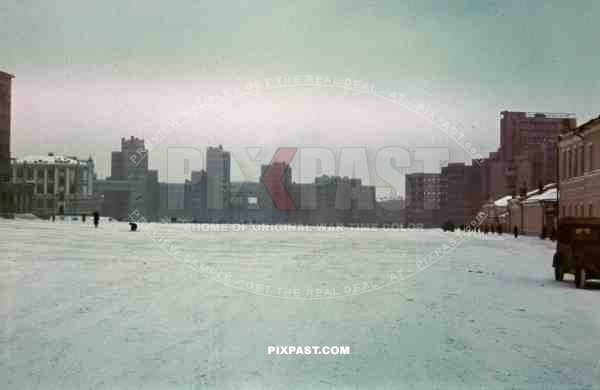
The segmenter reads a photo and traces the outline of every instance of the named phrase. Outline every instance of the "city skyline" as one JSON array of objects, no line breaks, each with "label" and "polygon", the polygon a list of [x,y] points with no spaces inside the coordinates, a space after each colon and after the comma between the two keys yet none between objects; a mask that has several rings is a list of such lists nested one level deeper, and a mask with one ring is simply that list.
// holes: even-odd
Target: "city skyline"
[{"label": "city skyline", "polygon": [[[571,112],[583,121],[595,116],[594,102],[600,100],[595,70],[600,64],[593,45],[579,45],[595,34],[594,10],[600,7],[595,1],[584,2],[585,13],[559,2],[484,4],[465,0],[450,5],[433,1],[400,3],[384,2],[349,5],[335,1],[323,4],[330,11],[315,15],[309,4],[298,6],[259,1],[239,8],[219,4],[185,7],[186,13],[165,5],[106,3],[86,8],[69,1],[30,9],[17,2],[5,2],[0,30],[5,38],[0,44],[3,55],[2,69],[17,76],[13,81],[13,123],[12,150],[14,156],[81,151],[83,156],[92,155],[97,163],[99,177],[107,177],[110,155],[122,134],[148,139],[173,115],[196,100],[248,82],[287,75],[318,74],[364,80],[384,91],[394,90],[428,106],[457,125],[483,155],[496,149],[498,142],[498,113],[504,110]],[[376,150],[385,144],[407,147],[420,143],[450,148],[451,161],[470,161],[470,156],[421,117],[368,96],[352,95],[319,86],[258,93],[215,109],[173,133],[155,151],[151,168],[165,171],[167,146],[223,144],[229,151],[234,147],[323,146],[335,149],[352,144]],[[360,22],[360,32],[352,28],[354,22]],[[267,9],[272,16],[267,20],[262,16]],[[506,29],[507,20],[516,28]]]}]

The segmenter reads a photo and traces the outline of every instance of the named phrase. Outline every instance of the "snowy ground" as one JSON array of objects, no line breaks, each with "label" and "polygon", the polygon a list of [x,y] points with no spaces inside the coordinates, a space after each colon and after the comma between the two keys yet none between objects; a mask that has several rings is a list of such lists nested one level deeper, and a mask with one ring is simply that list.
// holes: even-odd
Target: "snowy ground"
[{"label": "snowy ground", "polygon": [[[13,389],[168,389],[229,389],[303,388],[312,389],[387,389],[391,388],[442,389],[600,389],[600,284],[587,290],[577,290],[570,279],[562,283],[554,282],[551,265],[554,244],[534,238],[503,236],[501,241],[470,237],[425,270],[372,292],[361,283],[387,284],[390,273],[407,267],[446,244],[450,235],[440,231],[414,232],[193,232],[185,225],[159,225],[153,237],[143,232],[130,233],[125,223],[103,223],[99,229],[81,222],[13,221],[0,220],[0,321],[0,388]],[[359,282],[362,294],[323,300],[287,299],[239,290],[248,282],[297,289],[302,293],[317,288],[341,291]],[[186,254],[231,276],[231,287],[210,279],[182,263],[155,242],[168,238],[178,245],[180,258]],[[350,355],[268,355],[266,347],[279,345],[322,346],[350,346]]]}]

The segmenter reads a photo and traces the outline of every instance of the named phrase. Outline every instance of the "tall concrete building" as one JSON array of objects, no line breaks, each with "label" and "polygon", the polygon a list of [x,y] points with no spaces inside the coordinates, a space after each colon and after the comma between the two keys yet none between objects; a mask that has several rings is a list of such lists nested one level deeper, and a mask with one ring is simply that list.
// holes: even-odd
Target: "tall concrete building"
[{"label": "tall concrete building", "polygon": [[[292,172],[291,168],[288,164],[281,162],[274,162],[270,164],[263,164],[261,167],[261,172],[259,180],[260,186],[258,193],[258,204],[263,209],[269,209],[276,208],[277,204],[282,205],[285,201],[285,197],[289,195],[289,191],[287,191],[292,183]],[[266,185],[270,188],[272,193],[267,192]],[[270,173],[266,176],[266,172],[270,169]],[[281,181],[282,186],[277,183],[275,183]],[[283,193],[286,188],[287,194]]]},{"label": "tall concrete building", "polygon": [[343,224],[347,225],[358,224],[371,224],[376,223],[375,187],[366,185],[358,178],[323,175],[315,178],[313,183],[291,184],[289,190],[290,196],[297,209],[288,213],[290,223],[309,224]]},{"label": "tall concrete building", "polygon": [[503,162],[505,170],[507,193],[514,194],[536,188],[541,184],[547,184],[556,180],[556,168],[557,164],[555,152],[559,134],[563,131],[576,128],[576,120],[573,114],[520,112],[502,111],[500,122],[500,137],[499,160]]},{"label": "tall concrete building", "polygon": [[[484,197],[482,194],[482,165],[476,160],[472,160],[472,164],[468,165],[464,163],[449,163],[446,167],[442,167],[441,182],[442,199],[440,203],[442,222],[448,221],[452,222],[456,225],[468,225],[475,221],[478,213],[484,203]],[[485,163],[483,167],[489,167]]]},{"label": "tall concrete building", "polygon": [[209,210],[225,210],[229,207],[230,195],[230,169],[231,157],[230,152],[224,151],[222,145],[216,147],[207,147],[206,168],[208,192],[207,206]]},{"label": "tall concrete building", "polygon": [[0,71],[0,183],[6,183],[10,182],[10,146],[11,124],[11,96],[12,80],[13,76],[7,73]]},{"label": "tall concrete building", "polygon": [[111,178],[117,180],[125,180],[131,178],[140,178],[146,176],[148,169],[148,160],[147,151],[145,147],[144,140],[136,137],[131,136],[129,139],[123,137],[121,140],[121,150],[119,151],[112,152],[111,157]]},{"label": "tall concrete building", "polygon": [[441,174],[441,178],[444,185],[444,190],[445,194],[440,202],[440,206],[442,211],[442,221],[452,221],[456,225],[466,225],[470,223],[471,213],[470,201],[469,197],[471,176],[470,173],[470,167],[463,163],[449,163],[446,167],[442,167]]},{"label": "tall concrete building", "polygon": [[97,181],[98,192],[103,195],[102,214],[121,220],[127,220],[130,214],[136,210],[148,220],[155,219],[158,213],[160,192],[157,171],[148,169],[148,152],[145,147],[144,140],[132,136],[128,139],[121,138],[121,151],[111,152],[111,176],[105,180]]},{"label": "tall concrete building", "polygon": [[406,222],[409,224],[422,224],[426,227],[433,227],[441,225],[443,216],[441,206],[446,196],[444,179],[440,173],[415,173],[406,175]]},{"label": "tall concrete building", "polygon": [[507,175],[507,163],[501,159],[501,154],[498,152],[491,152],[488,158],[482,159],[479,163],[481,167],[481,192],[483,196],[483,204],[491,199],[496,199],[507,194],[509,190]]},{"label": "tall concrete building", "polygon": [[207,174],[205,170],[199,171],[191,171],[191,189],[190,194],[191,200],[190,204],[191,210],[191,217],[198,221],[206,220],[208,203],[207,199],[208,193],[208,183]]},{"label": "tall concrete building", "polygon": [[282,162],[271,162],[273,163],[261,165],[261,172],[257,189],[257,203],[266,222],[283,223],[288,220],[289,212],[296,208],[291,197],[292,173],[291,167],[287,164]]},{"label": "tall concrete building", "polygon": [[13,197],[10,182],[10,167],[11,163],[10,148],[11,118],[11,96],[12,80],[13,76],[7,73],[0,71],[0,215],[12,215],[13,209]]}]

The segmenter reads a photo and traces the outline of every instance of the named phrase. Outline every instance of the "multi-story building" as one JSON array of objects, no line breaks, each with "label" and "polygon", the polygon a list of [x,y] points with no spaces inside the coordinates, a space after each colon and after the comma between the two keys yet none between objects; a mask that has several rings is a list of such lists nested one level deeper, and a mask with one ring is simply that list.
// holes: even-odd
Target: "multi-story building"
[{"label": "multi-story building", "polygon": [[112,152],[111,155],[111,179],[116,180],[126,180],[132,178],[140,178],[145,176],[148,171],[148,152],[145,147],[144,140],[133,136],[128,139],[122,136],[121,143],[121,150]]},{"label": "multi-story building", "polygon": [[111,176],[105,180],[98,181],[97,185],[99,194],[103,196],[102,214],[121,220],[128,220],[130,214],[136,210],[148,220],[155,219],[158,213],[160,192],[157,171],[148,169],[148,152],[145,147],[144,140],[132,136],[128,139],[121,138],[121,150],[111,154]]},{"label": "multi-story building", "polygon": [[[291,168],[288,164],[281,162],[274,162],[270,164],[263,164],[261,167],[261,174],[259,180],[261,184],[258,193],[258,204],[263,209],[268,209],[277,208],[277,204],[283,210],[287,211],[295,209],[293,202],[290,205],[287,201],[289,194],[288,190],[292,182],[292,173]],[[270,191],[267,191],[267,186]]]},{"label": "multi-story building", "polygon": [[191,210],[190,215],[193,219],[201,221],[207,217],[208,199],[208,184],[207,173],[204,169],[200,171],[192,171],[191,174],[190,190],[188,194],[190,198],[189,205]]},{"label": "multi-story building", "polygon": [[94,196],[95,168],[93,161],[90,156],[87,160],[81,160],[75,157],[66,157],[50,153],[46,156],[34,156],[16,160],[12,160],[12,183],[19,185],[30,184],[33,188],[32,204],[28,207],[18,201],[15,208],[22,211],[27,210],[41,216],[60,215],[71,215],[90,214],[97,210],[98,205],[97,200]]},{"label": "multi-story building", "polygon": [[573,129],[563,130],[559,143],[559,189],[560,195],[559,213],[560,217],[570,216],[583,217],[600,217],[600,116]]},{"label": "multi-story building", "polygon": [[489,160],[485,161],[483,165],[476,160],[472,160],[472,164],[468,165],[464,163],[450,163],[445,167],[442,168],[441,179],[441,191],[443,192],[440,204],[441,211],[440,216],[442,222],[448,221],[452,222],[456,225],[468,225],[476,221],[478,213],[485,202],[485,198],[482,193],[482,181],[490,176],[482,175],[482,167],[492,171]]},{"label": "multi-story building", "polygon": [[0,71],[0,216],[10,216],[14,211],[14,189],[10,182],[10,167],[11,163],[10,150],[11,118],[11,101],[12,75],[4,72]]},{"label": "multi-story building", "polygon": [[207,199],[207,206],[210,211],[215,210],[216,214],[220,210],[224,210],[229,207],[230,195],[230,169],[231,157],[230,152],[224,151],[221,144],[217,147],[207,147],[206,169],[208,198]]},{"label": "multi-story building", "polygon": [[555,150],[559,134],[563,131],[576,128],[576,120],[573,114],[519,112],[501,111],[500,128],[501,145],[498,151],[500,159],[505,165],[505,170],[507,193],[512,194],[533,189],[545,184],[555,181],[557,164]]},{"label": "multi-story building", "polygon": [[446,196],[444,180],[440,173],[414,173],[406,175],[406,222],[409,224],[421,224],[425,227],[433,227],[441,225],[443,215],[440,207]]},{"label": "multi-story building", "polygon": [[11,89],[13,76],[7,73],[0,71],[0,183],[6,183],[10,182],[10,151],[11,105]]},{"label": "multi-story building", "polygon": [[287,222],[289,212],[295,210],[296,208],[290,193],[292,182],[292,173],[291,168],[288,164],[281,162],[272,162],[271,164],[262,164],[257,193],[257,203],[261,211],[262,215],[267,222],[275,222],[280,223]]},{"label": "multi-story building", "polygon": [[159,204],[157,213],[158,217],[170,219],[173,218],[185,218],[190,217],[189,212],[189,208],[186,208],[186,203],[190,203],[190,186],[189,181],[185,183],[159,183]]},{"label": "multi-story building", "polygon": [[449,163],[446,167],[442,167],[441,177],[446,195],[442,197],[440,204],[441,210],[441,217],[443,221],[450,221],[457,225],[468,225],[472,219],[471,212],[471,206],[469,196],[471,188],[470,183],[471,178],[470,171],[471,167],[463,163]]},{"label": "multi-story building", "polygon": [[481,176],[481,192],[483,196],[483,203],[504,195],[509,191],[506,174],[506,170],[507,164],[501,158],[501,152],[491,152],[488,157],[479,162]]}]

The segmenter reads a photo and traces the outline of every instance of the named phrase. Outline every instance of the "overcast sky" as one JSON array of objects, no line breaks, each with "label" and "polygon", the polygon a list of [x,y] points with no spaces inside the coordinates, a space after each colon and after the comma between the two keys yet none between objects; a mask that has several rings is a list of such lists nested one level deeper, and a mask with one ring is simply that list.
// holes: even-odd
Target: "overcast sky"
[{"label": "overcast sky", "polygon": [[[482,0],[428,1],[306,0],[292,4],[282,1],[180,1],[174,2],[105,0],[100,2],[3,0],[0,5],[0,70],[14,74],[13,101],[12,153],[16,157],[53,152],[95,158],[100,178],[109,174],[110,150],[118,150],[121,136],[151,137],[173,116],[192,106],[198,97],[202,98],[261,79],[298,75],[318,75],[355,79],[375,85],[378,91],[396,91],[413,104],[422,103],[457,126],[478,152],[485,154],[498,148],[498,116],[501,110],[575,112],[580,123],[600,114],[600,44],[597,17],[600,13],[600,1],[488,1]],[[161,180],[165,180],[167,147],[204,147],[208,144],[223,144],[226,149],[242,150],[246,147],[264,147],[258,159],[268,161],[278,146],[320,146],[332,149],[337,154],[342,146],[366,147],[371,155],[384,146],[416,147],[450,147],[450,160],[470,161],[469,153],[423,117],[377,97],[334,88],[307,86],[264,91],[234,99],[203,113],[171,133],[151,152],[150,167],[161,170]]]}]

